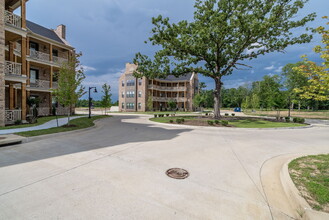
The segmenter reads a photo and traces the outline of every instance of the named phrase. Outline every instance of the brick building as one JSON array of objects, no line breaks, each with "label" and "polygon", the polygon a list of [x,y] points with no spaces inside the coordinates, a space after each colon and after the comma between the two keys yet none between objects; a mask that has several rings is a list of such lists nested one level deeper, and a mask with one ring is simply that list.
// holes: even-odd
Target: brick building
[{"label": "brick building", "polygon": [[[38,98],[40,101],[38,112],[40,116],[51,115],[52,97],[51,89],[57,87],[56,78],[56,74],[59,70],[63,62],[67,62],[70,56],[72,56],[74,48],[69,45],[66,40],[66,29],[64,25],[60,25],[54,30],[43,27],[35,23],[26,20],[26,2],[29,0],[0,0],[0,98],[0,126],[7,124],[13,123],[17,120],[25,121],[27,115],[31,113],[26,99],[33,98]],[[14,13],[15,9],[20,9],[20,16]],[[64,112],[64,109],[59,110]]]},{"label": "brick building", "polygon": [[[165,79],[148,79],[144,77],[141,79],[134,78],[133,73],[137,67],[136,65],[127,63],[125,73],[119,78],[119,110],[123,112],[146,111],[156,110],[157,111],[162,111],[169,110],[168,101],[173,99],[176,103],[176,109],[183,111],[193,111],[193,99],[195,93],[196,95],[198,88],[198,76],[194,72],[178,78],[174,76],[169,76]],[[148,102],[152,102],[153,108],[151,109],[148,108]]]}]

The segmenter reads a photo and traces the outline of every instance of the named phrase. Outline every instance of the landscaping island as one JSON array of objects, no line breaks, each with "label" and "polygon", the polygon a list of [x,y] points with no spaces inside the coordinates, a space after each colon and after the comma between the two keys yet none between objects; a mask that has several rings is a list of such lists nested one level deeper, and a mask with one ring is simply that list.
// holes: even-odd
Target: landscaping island
[{"label": "landscaping island", "polygon": [[150,119],[151,121],[163,123],[178,124],[190,125],[199,126],[224,127],[248,128],[269,128],[292,127],[300,127],[308,125],[304,123],[297,123],[287,122],[282,119],[277,120],[275,119],[270,119],[258,118],[246,117],[226,116],[221,118],[221,120],[214,120],[213,118],[206,116],[174,116],[160,115]]},{"label": "landscaping island", "polygon": [[292,161],[289,165],[289,172],[292,179],[300,193],[305,199],[313,209],[329,213],[329,154],[325,155],[308,156],[299,158]]},{"label": "landscaping island", "polygon": [[94,121],[100,119],[110,117],[112,116],[102,115],[100,116],[93,116],[90,118],[85,117],[74,119],[70,121],[70,126],[65,125],[63,126],[46,129],[42,130],[38,130],[15,133],[18,135],[20,135],[26,137],[38,136],[43,135],[57,133],[70,131],[82,129],[94,126]]}]

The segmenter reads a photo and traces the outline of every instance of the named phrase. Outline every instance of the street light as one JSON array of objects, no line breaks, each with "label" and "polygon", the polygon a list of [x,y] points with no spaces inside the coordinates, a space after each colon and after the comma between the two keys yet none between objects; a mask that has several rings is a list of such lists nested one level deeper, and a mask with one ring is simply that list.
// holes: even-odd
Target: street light
[{"label": "street light", "polygon": [[89,87],[89,118],[91,118],[91,108],[92,100],[90,90],[93,89],[94,89],[94,93],[97,93],[97,91],[96,87]]}]

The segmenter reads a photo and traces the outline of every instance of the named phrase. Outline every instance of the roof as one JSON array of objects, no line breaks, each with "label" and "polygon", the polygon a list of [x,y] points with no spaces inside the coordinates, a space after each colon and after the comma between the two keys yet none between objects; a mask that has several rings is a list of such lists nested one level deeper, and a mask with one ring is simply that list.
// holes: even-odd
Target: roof
[{"label": "roof", "polygon": [[50,39],[58,42],[62,44],[65,44],[56,33],[52,30],[39,25],[34,23],[30,21],[26,21],[27,23],[27,28],[33,32],[34,33]]},{"label": "roof", "polygon": [[163,79],[159,78],[155,78],[159,80],[170,81],[190,81],[192,74],[193,73],[188,73],[188,74],[180,76],[181,77],[177,77],[173,75],[170,75]]}]

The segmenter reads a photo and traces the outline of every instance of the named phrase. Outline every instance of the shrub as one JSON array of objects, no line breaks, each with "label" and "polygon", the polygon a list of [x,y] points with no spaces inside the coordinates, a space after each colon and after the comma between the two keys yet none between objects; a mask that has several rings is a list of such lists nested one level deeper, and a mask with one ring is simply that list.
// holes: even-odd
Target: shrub
[{"label": "shrub", "polygon": [[205,116],[208,116],[208,113],[205,113]]},{"label": "shrub", "polygon": [[166,115],[168,118],[170,114],[166,114]]},{"label": "shrub", "polygon": [[182,122],[182,120],[180,119],[176,119],[176,123],[179,124],[183,123]]},{"label": "shrub", "polygon": [[21,125],[22,124],[22,120],[17,120],[13,123],[16,125]]},{"label": "shrub", "polygon": [[171,120],[168,122],[172,123],[175,121]]},{"label": "shrub", "polygon": [[218,120],[213,121],[216,123],[214,124],[219,124],[221,122]]},{"label": "shrub", "polygon": [[159,117],[164,117],[164,114],[159,114]]},{"label": "shrub", "polygon": [[154,117],[157,118],[159,116],[156,114],[154,114]]},{"label": "shrub", "polygon": [[176,116],[174,115],[176,114],[171,114],[172,117]]},{"label": "shrub", "polygon": [[293,120],[294,123],[301,123],[301,124],[305,123],[305,119],[304,118],[294,117]]},{"label": "shrub", "polygon": [[227,113],[225,113],[225,116],[229,116],[229,114]]},{"label": "shrub", "polygon": [[182,117],[181,122],[184,123],[185,121],[184,117],[183,119]]},{"label": "shrub", "polygon": [[285,121],[288,122],[290,122],[290,117],[285,117]]},{"label": "shrub", "polygon": [[235,113],[230,114],[233,116],[235,116]]},{"label": "shrub", "polygon": [[228,126],[229,122],[226,120],[222,120],[221,123],[223,126]]},{"label": "shrub", "polygon": [[214,125],[214,122],[210,120],[207,121],[208,125]]}]

